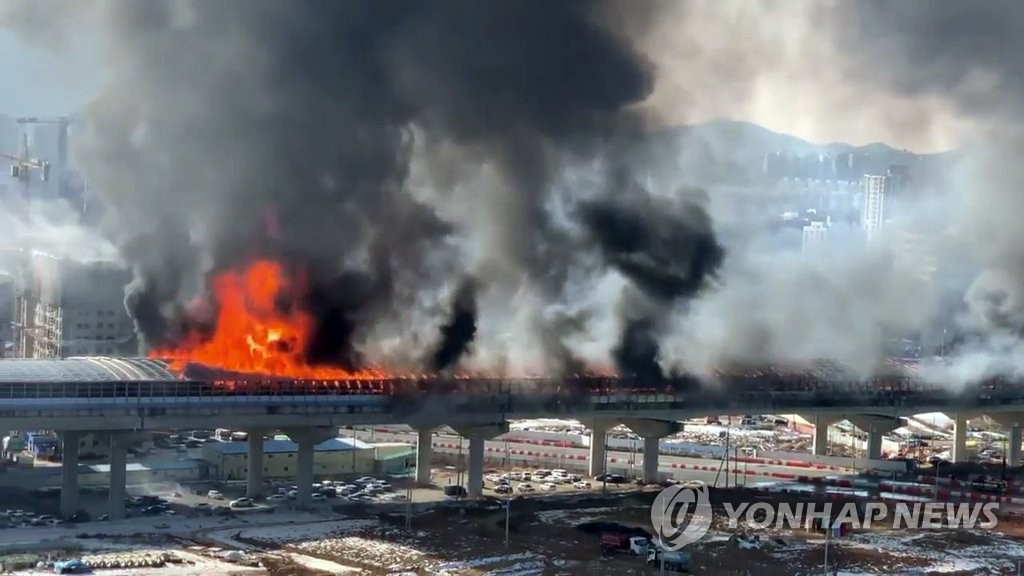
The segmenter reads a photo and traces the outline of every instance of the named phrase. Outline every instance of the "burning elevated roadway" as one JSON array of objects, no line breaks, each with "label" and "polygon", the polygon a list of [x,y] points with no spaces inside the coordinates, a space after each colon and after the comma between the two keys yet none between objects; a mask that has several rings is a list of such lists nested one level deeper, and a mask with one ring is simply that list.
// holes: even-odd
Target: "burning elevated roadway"
[{"label": "burning elevated roadway", "polygon": [[[51,427],[58,422],[25,422],[25,418],[48,419],[66,411],[84,422],[99,412],[106,418],[116,417],[131,429],[202,427],[211,422],[189,416],[194,412],[232,417],[233,410],[262,416],[260,426],[271,427],[291,413],[335,415],[324,425],[360,423],[446,423],[510,418],[628,416],[638,412],[670,412],[674,419],[710,413],[786,413],[816,411],[889,414],[928,411],[1015,411],[1024,409],[1024,385],[1002,380],[990,380],[954,390],[926,382],[907,370],[894,370],[864,380],[826,363],[804,370],[775,367],[742,371],[721,371],[710,378],[683,376],[650,381],[627,377],[579,375],[556,377],[528,377],[412,375],[325,379],[304,379],[235,372],[193,363],[176,366],[157,359],[93,357],[60,360],[0,359],[0,419],[19,422],[14,428]],[[434,415],[429,410],[433,402],[444,406]]]},{"label": "burning elevated roadway", "polygon": [[[801,372],[780,369],[722,372],[710,381],[685,376],[652,382],[608,376],[573,376],[557,378],[447,377],[434,376],[374,377],[343,379],[300,379],[231,372],[196,364],[175,366],[156,359],[75,358],[63,360],[0,360],[0,427],[9,430],[51,429],[60,432],[66,444],[62,507],[72,513],[77,501],[76,452],[73,448],[83,432],[101,432],[110,436],[112,459],[111,513],[122,513],[126,438],[136,431],[222,427],[252,431],[251,438],[272,430],[282,430],[299,444],[299,480],[311,478],[313,446],[336,434],[338,426],[374,424],[409,424],[420,430],[418,463],[429,462],[432,430],[447,423],[470,439],[470,494],[478,493],[484,441],[502,433],[511,419],[549,417],[576,418],[599,430],[622,420],[646,438],[655,439],[675,431],[675,421],[698,415],[732,413],[789,413],[822,414],[833,420],[846,417],[894,422],[898,416],[929,411],[1024,413],[1024,386],[994,380],[955,391],[935,386],[902,372],[861,381],[831,367]],[[261,467],[250,465],[249,492],[259,493]],[[262,459],[262,444],[253,442],[249,449],[250,463]],[[657,453],[644,454],[656,471]],[[867,431],[880,439],[881,429]],[[599,454],[591,454],[592,461],[603,461]],[[591,451],[604,449],[595,442]]]}]

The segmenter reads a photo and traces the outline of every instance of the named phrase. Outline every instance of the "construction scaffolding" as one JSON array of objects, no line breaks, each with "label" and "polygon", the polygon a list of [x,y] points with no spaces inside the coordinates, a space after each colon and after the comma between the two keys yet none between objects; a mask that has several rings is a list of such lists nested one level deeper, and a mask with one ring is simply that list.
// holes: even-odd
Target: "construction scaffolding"
[{"label": "construction scaffolding", "polygon": [[42,302],[37,302],[35,307],[34,332],[34,342],[32,358],[46,359],[61,358],[63,338],[62,308],[52,303]]},{"label": "construction scaffolding", "polygon": [[13,357],[20,358],[53,359],[75,356],[100,354],[109,356],[134,355],[138,352],[134,334],[123,306],[123,287],[131,277],[129,271],[108,262],[91,262],[62,259],[39,253],[29,253],[22,256],[15,268],[14,308],[12,327]]}]

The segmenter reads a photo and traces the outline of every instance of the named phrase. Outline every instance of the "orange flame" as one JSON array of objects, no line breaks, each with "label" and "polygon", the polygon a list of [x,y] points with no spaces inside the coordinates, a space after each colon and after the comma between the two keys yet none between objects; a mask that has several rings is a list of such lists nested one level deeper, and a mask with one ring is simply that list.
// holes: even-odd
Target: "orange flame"
[{"label": "orange flame", "polygon": [[187,335],[183,343],[175,347],[151,352],[150,357],[170,360],[172,369],[181,370],[188,363],[193,362],[237,372],[259,374],[302,379],[325,379],[386,378],[386,373],[375,370],[350,371],[338,368],[308,365],[303,357],[314,327],[313,317],[296,306],[290,306],[288,312],[282,312],[277,305],[278,298],[295,296],[280,263],[260,259],[241,271],[228,271],[213,279],[213,294],[218,309],[214,335],[205,338],[194,332]]}]

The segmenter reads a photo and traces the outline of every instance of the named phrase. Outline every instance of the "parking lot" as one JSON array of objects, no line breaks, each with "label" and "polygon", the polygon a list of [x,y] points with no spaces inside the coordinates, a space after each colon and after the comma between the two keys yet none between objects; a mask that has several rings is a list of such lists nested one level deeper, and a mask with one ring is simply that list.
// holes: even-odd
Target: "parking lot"
[{"label": "parking lot", "polygon": [[485,494],[526,496],[556,493],[619,490],[625,488],[636,488],[635,484],[627,482],[625,478],[615,475],[610,475],[607,481],[590,478],[585,478],[580,475],[561,471],[542,470],[515,470],[507,472],[491,472],[485,475]]}]

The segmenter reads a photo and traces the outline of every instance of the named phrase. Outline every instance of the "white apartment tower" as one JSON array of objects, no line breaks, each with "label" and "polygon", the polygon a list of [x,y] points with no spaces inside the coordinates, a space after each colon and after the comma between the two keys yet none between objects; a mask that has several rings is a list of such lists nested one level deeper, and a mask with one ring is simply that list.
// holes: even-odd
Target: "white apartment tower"
[{"label": "white apartment tower", "polygon": [[876,239],[880,236],[885,217],[884,207],[886,193],[892,178],[885,175],[863,175],[862,180],[861,217],[861,225],[867,240],[871,241]]},{"label": "white apartment tower", "polygon": [[824,253],[828,240],[828,228],[825,222],[817,221],[813,221],[803,227],[802,238],[802,255],[806,257],[818,254]]}]

